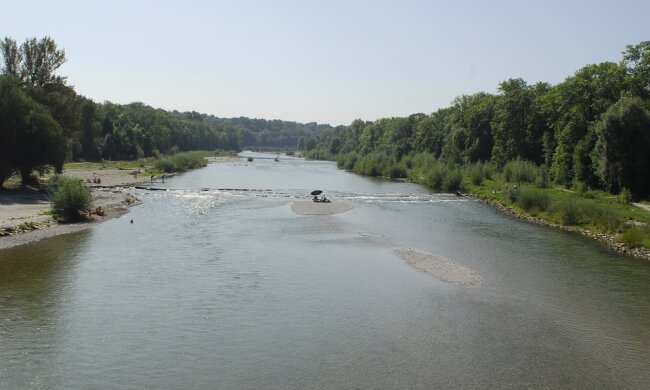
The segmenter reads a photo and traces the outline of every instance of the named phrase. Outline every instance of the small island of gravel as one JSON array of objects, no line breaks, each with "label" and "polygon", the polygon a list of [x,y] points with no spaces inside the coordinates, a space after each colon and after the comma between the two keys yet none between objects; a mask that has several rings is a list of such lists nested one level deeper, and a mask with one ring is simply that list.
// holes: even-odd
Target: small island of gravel
[{"label": "small island of gravel", "polygon": [[294,213],[301,215],[330,215],[343,213],[352,209],[353,207],[350,203],[342,201],[333,201],[330,203],[321,203],[310,200],[308,201],[297,201],[292,204],[291,208]]},{"label": "small island of gravel", "polygon": [[467,287],[476,286],[480,285],[483,281],[483,277],[469,268],[463,265],[450,260],[434,256],[426,253],[422,253],[412,249],[397,249],[393,252],[411,266],[419,271],[429,274],[444,282],[452,283]]}]

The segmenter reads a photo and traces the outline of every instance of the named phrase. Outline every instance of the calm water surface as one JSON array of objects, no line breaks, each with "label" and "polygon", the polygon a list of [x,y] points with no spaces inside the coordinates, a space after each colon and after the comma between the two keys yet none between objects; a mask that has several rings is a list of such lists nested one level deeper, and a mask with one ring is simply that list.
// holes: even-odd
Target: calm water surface
[{"label": "calm water surface", "polygon": [[[281,158],[279,163],[260,155],[251,163],[218,164],[166,180],[167,191],[135,192],[144,202],[122,218],[109,221],[92,230],[0,252],[0,388],[221,388],[225,389],[410,388],[649,388],[650,380],[650,264],[619,256],[579,237],[520,222],[472,200],[431,193],[418,185],[372,180],[337,170],[333,164]],[[482,286],[471,288],[445,283],[411,268],[393,254],[395,248],[412,248],[463,263],[485,277]],[[319,187],[331,198],[352,202],[354,210],[334,216],[298,216],[291,211],[290,204]]]}]

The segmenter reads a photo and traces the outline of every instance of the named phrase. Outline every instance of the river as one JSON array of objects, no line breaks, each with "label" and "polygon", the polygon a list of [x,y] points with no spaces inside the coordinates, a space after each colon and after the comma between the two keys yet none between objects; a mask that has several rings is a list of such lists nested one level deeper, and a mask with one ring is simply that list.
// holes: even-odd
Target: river
[{"label": "river", "polygon": [[[581,388],[650,388],[650,264],[618,255],[582,237],[523,222],[470,199],[433,193],[418,185],[366,178],[336,169],[334,163],[318,162],[248,153],[256,160],[213,165],[156,183],[169,191],[133,191],[144,202],[125,215],[81,233],[51,238],[35,244],[0,251],[0,388],[157,388],[282,389]],[[394,254],[401,248],[411,248],[464,265],[482,276],[482,284],[468,287],[445,282],[411,267]],[[326,216],[296,215],[290,205],[318,187],[331,199],[348,201],[355,208],[344,213]]]}]

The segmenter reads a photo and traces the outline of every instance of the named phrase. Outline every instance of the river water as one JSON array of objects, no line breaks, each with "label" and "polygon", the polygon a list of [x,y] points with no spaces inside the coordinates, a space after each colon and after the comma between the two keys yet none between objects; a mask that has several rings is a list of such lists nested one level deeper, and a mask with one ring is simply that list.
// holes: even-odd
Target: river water
[{"label": "river water", "polygon": [[[650,264],[620,256],[578,236],[526,223],[501,214],[474,200],[433,193],[418,185],[369,179],[342,171],[330,163],[255,155],[255,161],[213,165],[155,184],[169,191],[133,191],[143,202],[128,214],[81,233],[53,238],[36,244],[0,251],[0,388],[124,388],[315,389],[548,388],[650,388]],[[395,255],[394,249],[411,248],[462,264],[484,277],[481,285],[468,287],[447,283],[418,271]],[[355,208],[339,215],[303,216],[292,213],[291,204],[318,187],[330,198],[350,202]]]}]

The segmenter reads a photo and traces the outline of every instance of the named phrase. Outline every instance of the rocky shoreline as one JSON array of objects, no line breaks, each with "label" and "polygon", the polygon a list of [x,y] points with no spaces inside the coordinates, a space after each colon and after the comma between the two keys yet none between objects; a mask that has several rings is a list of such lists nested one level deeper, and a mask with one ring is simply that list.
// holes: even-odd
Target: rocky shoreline
[{"label": "rocky shoreline", "polygon": [[623,254],[639,259],[650,261],[650,249],[636,248],[632,248],[625,244],[618,241],[618,236],[614,234],[595,232],[580,228],[558,224],[553,224],[541,218],[521,214],[512,209],[495,202],[491,202],[481,198],[470,194],[465,196],[479,201],[485,204],[493,207],[497,210],[502,213],[531,223],[581,235],[597,241],[611,250]]}]

